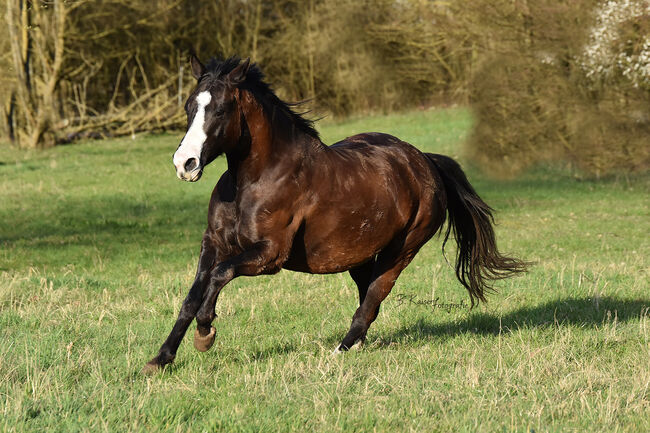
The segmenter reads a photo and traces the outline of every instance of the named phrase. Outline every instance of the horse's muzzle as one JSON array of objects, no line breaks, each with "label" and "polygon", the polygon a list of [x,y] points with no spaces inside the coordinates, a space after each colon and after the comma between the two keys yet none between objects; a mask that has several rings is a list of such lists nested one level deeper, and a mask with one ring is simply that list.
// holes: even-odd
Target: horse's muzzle
[{"label": "horse's muzzle", "polygon": [[178,178],[185,181],[194,182],[200,179],[202,172],[202,168],[198,159],[199,158],[190,158],[181,165],[176,166],[177,174]]},{"label": "horse's muzzle", "polygon": [[188,172],[180,170],[177,171],[177,175],[179,179],[190,182],[195,182],[199,180],[201,178],[202,174],[202,169],[198,168],[190,172]]}]

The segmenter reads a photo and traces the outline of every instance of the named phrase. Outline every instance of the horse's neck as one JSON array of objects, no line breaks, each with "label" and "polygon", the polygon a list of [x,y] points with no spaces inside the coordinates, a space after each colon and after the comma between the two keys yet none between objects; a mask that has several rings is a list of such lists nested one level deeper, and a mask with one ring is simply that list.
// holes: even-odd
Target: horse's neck
[{"label": "horse's neck", "polygon": [[[272,122],[264,112],[260,103],[248,92],[241,92],[242,109],[246,125],[241,125],[248,127],[250,143],[240,143],[238,151],[227,154],[228,170],[236,177],[239,187],[242,183],[253,182],[260,178],[265,171],[276,169],[278,164],[284,164],[286,170],[299,169],[301,165],[301,160],[318,151],[323,144],[316,139],[295,128],[290,131],[283,131],[273,127]],[[315,139],[319,143],[314,143]],[[244,148],[245,152],[240,151]]]}]

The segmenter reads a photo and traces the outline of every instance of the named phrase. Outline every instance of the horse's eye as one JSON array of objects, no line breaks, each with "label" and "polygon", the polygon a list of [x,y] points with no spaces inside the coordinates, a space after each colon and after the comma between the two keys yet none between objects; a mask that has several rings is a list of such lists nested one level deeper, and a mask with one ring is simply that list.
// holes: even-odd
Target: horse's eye
[{"label": "horse's eye", "polygon": [[225,110],[221,108],[219,108],[215,110],[215,115],[219,117],[221,117],[225,114]]}]

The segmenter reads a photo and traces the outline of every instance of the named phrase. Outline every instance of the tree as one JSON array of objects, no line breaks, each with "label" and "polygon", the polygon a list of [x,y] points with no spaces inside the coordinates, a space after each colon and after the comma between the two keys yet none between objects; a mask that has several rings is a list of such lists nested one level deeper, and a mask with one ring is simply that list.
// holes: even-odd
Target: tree
[{"label": "tree", "polygon": [[8,129],[22,147],[52,146],[55,142],[53,130],[57,128],[57,106],[55,94],[60,79],[64,55],[65,42],[66,18],[71,8],[79,4],[70,5],[60,0],[43,3],[26,0],[7,1],[6,8],[6,21],[11,53],[12,71],[14,75],[14,85],[7,112]]}]

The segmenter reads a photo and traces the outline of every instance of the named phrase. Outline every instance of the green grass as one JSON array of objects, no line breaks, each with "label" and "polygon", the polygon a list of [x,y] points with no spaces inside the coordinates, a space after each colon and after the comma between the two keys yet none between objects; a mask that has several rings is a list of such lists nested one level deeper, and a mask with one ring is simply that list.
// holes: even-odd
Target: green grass
[{"label": "green grass", "polygon": [[[180,134],[82,143],[34,153],[0,148],[0,431],[523,431],[650,431],[650,294],[648,290],[649,176],[594,181],[576,180],[564,168],[542,167],[515,182],[492,181],[470,167],[467,174],[481,195],[497,212],[497,234],[502,250],[538,262],[526,276],[500,282],[489,303],[476,309],[431,307],[431,298],[450,305],[469,300],[440,253],[440,238],[432,239],[403,273],[369,333],[367,347],[335,358],[329,354],[347,331],[357,300],[356,289],[347,274],[320,276],[285,272],[269,277],[239,278],[226,287],[217,306],[217,343],[208,353],[196,353],[189,337],[181,345],[176,362],[162,374],[144,378],[138,372],[167,336],[193,277],[210,192],[226,164],[221,158],[210,166],[198,184],[177,181],[171,162]],[[425,150],[459,156],[472,119],[464,108],[382,116],[325,124],[320,128],[327,144],[361,131],[389,131]]]}]

